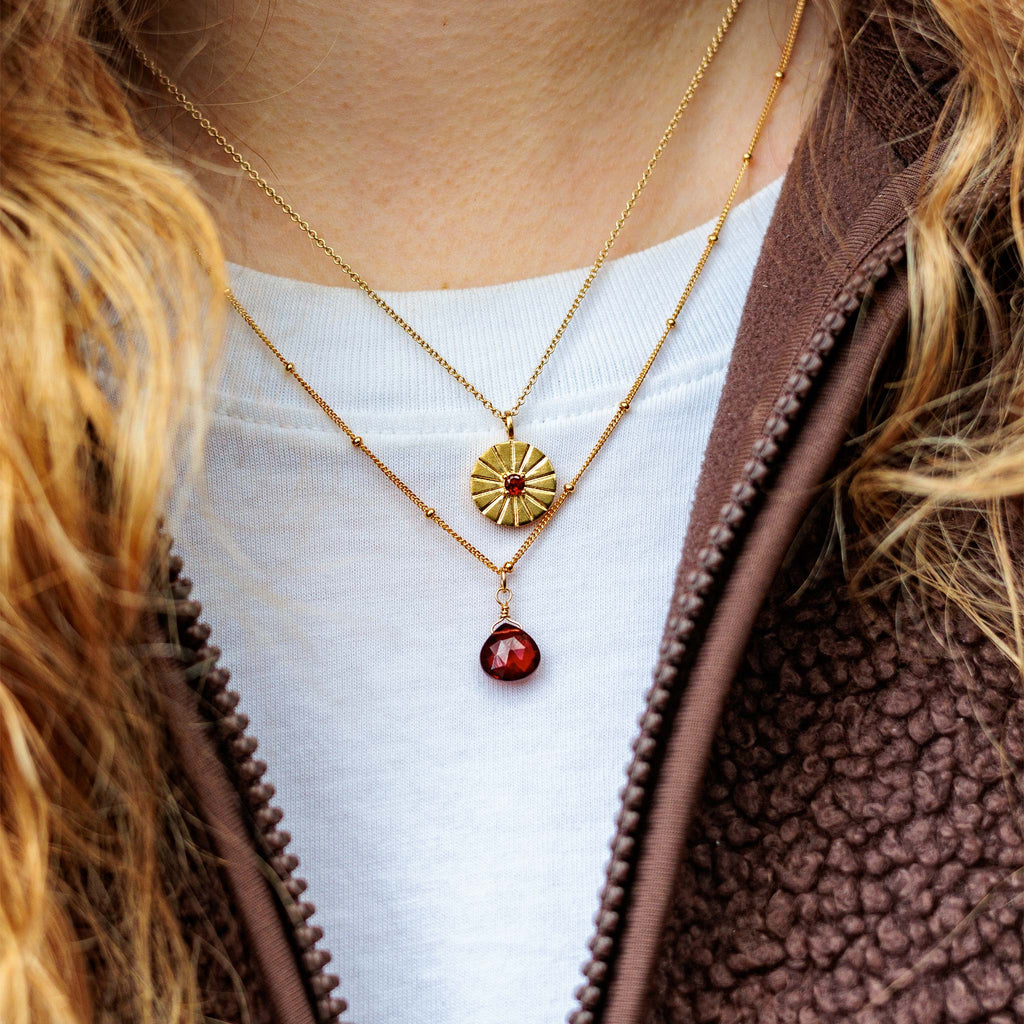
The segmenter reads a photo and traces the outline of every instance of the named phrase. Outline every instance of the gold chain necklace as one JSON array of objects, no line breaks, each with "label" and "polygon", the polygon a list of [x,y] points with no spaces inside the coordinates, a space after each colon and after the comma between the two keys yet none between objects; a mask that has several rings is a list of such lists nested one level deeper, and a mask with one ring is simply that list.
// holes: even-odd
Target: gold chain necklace
[{"label": "gold chain necklace", "polygon": [[508,410],[501,410],[427,342],[399,313],[395,311],[299,213],[285,200],[211,122],[181,88],[141,49],[133,48],[141,61],[181,106],[268,197],[333,261],[335,265],[457,382],[502,423],[508,439],[493,446],[477,460],[470,475],[470,494],[479,511],[501,526],[523,526],[535,521],[551,507],[557,490],[556,474],[549,458],[538,448],[515,438],[514,421],[574,317],[609,254],[677,126],[718,51],[743,0],[730,0],[716,31],[641,176],[562,321],[514,404]]},{"label": "gold chain necklace", "polygon": [[505,681],[518,681],[530,675],[539,666],[540,652],[535,641],[510,615],[512,593],[508,586],[508,576],[562,507],[628,410],[671,331],[677,326],[678,318],[709,258],[728,216],[787,69],[806,2],[798,1],[772,82],[749,143],[720,213],[690,276],[650,355],[609,422],[579,469],[536,522],[529,534],[512,556],[500,565],[482,552],[458,532],[393,471],[340,416],[273,343],[230,289],[225,289],[228,300],[245,322],[337,427],[347,435],[356,449],[361,452],[430,520],[451,537],[479,562],[498,576],[500,585],[495,595],[500,614],[481,650],[480,659],[484,671],[493,678]]}]

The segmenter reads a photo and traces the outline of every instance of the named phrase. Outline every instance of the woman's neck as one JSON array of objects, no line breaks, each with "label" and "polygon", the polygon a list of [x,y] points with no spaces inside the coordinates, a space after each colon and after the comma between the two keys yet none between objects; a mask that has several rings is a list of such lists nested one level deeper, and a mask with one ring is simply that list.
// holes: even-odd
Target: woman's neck
[{"label": "woman's neck", "polygon": [[[145,46],[311,223],[373,286],[388,289],[461,287],[531,276],[590,263],[618,216],[725,10],[723,0],[623,4],[622,0],[532,0],[510,6],[451,0],[440,6],[409,0],[364,4],[349,0],[288,4],[286,9],[209,0],[174,0],[150,24]],[[653,244],[711,217],[724,199],[771,80],[795,0],[747,0],[615,250],[616,256]],[[344,277],[263,194],[218,157],[219,150],[187,118],[157,114],[161,128],[199,179],[221,225],[229,258],[267,271],[330,284],[344,284]],[[791,74],[774,111],[745,190],[765,184],[784,170],[820,75],[822,31],[812,12],[807,11]]]}]

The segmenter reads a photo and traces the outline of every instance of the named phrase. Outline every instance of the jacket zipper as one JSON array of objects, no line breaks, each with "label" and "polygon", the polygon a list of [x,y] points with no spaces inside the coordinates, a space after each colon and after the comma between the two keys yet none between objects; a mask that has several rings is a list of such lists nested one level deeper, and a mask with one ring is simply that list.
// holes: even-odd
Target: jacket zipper
[{"label": "jacket zipper", "polygon": [[[794,367],[762,429],[741,474],[697,558],[698,568],[691,572],[671,608],[664,641],[639,726],[620,799],[594,931],[588,943],[590,957],[580,970],[586,980],[575,990],[576,1005],[567,1017],[568,1024],[597,1024],[611,987],[628,897],[640,852],[646,819],[675,711],[686,683],[684,663],[692,661],[708,624],[717,585],[741,534],[750,526],[753,508],[841,332],[877,282],[904,259],[906,234],[905,223],[878,244],[852,273],[827,308],[819,324],[795,360]],[[348,1003],[334,994],[340,978],[324,970],[333,957],[321,944],[323,929],[309,922],[316,907],[302,898],[308,883],[295,873],[300,859],[287,850],[292,836],[280,827],[284,811],[271,804],[275,789],[265,778],[267,763],[253,757],[259,743],[248,731],[249,718],[237,710],[240,694],[228,688],[229,671],[217,665],[221,651],[209,643],[210,627],[199,621],[202,606],[190,597],[192,582],[181,575],[182,559],[169,555],[169,584],[176,614],[160,623],[180,652],[178,658],[215,737],[217,747],[247,810],[253,841],[282,883],[277,893],[288,922],[293,951],[318,1024],[337,1024]]]},{"label": "jacket zipper", "polygon": [[211,727],[211,736],[248,813],[247,818],[255,845],[282,883],[274,889],[287,921],[286,931],[316,1020],[321,1024],[336,1024],[347,1007],[346,1001],[333,994],[339,983],[338,976],[325,970],[333,955],[319,944],[324,934],[321,928],[309,922],[316,906],[302,898],[308,883],[295,873],[300,859],[287,850],[292,836],[279,827],[284,812],[270,803],[276,790],[264,777],[268,765],[253,756],[259,743],[248,731],[249,717],[237,710],[241,695],[228,688],[230,672],[217,664],[222,651],[209,643],[210,625],[200,622],[201,604],[189,598],[193,583],[181,575],[183,563],[179,556],[168,555],[169,594],[173,600],[174,616],[161,616],[160,623],[177,650],[187,683],[197,693],[199,711]]}]

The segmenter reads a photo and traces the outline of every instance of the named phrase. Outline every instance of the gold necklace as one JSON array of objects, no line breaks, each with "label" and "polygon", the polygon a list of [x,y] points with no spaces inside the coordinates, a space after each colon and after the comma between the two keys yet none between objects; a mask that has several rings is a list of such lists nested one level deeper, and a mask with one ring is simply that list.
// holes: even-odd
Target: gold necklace
[{"label": "gold necklace", "polygon": [[268,197],[395,323],[503,425],[508,439],[492,446],[476,461],[470,475],[470,494],[477,508],[492,521],[503,526],[524,526],[540,518],[553,504],[557,488],[556,474],[550,460],[538,447],[515,438],[514,421],[574,317],[599,272],[720,47],[743,0],[731,0],[650,160],[562,321],[514,404],[508,410],[501,410],[427,342],[400,314],[396,312],[296,210],[285,200],[209,120],[179,86],[140,48],[133,47],[140,60],[181,106]]},{"label": "gold necklace", "polygon": [[245,322],[337,427],[347,435],[356,449],[361,452],[430,520],[451,537],[480,563],[497,575],[500,585],[495,595],[500,614],[481,650],[481,666],[490,677],[503,681],[518,681],[530,675],[539,666],[540,652],[535,640],[510,615],[512,593],[508,586],[508,576],[562,507],[628,410],[671,331],[677,326],[678,318],[709,258],[727,218],[787,69],[806,2],[797,0],[796,8],[773,80],[751,138],[724,204],[697,262],[663,330],[640,372],[576,474],[563,487],[511,558],[499,565],[459,533],[400,478],[335,411],[266,335],[230,289],[225,289],[228,300]]}]

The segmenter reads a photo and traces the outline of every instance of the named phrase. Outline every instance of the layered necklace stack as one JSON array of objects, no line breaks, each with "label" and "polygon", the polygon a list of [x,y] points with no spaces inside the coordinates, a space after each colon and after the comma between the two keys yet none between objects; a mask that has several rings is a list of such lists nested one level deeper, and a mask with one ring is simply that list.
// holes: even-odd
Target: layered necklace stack
[{"label": "layered necklace stack", "polygon": [[336,426],[348,436],[356,450],[365,456],[431,521],[497,577],[499,615],[480,651],[481,668],[493,679],[510,682],[523,680],[538,668],[541,653],[534,639],[511,616],[510,575],[569,497],[629,409],[678,319],[720,236],[786,72],[807,0],[799,0],[766,98],[738,170],[701,253],[650,354],[578,470],[558,490],[556,472],[549,458],[537,447],[515,436],[515,420],[579,309],[726,36],[743,0],[731,0],[650,160],[558,328],[512,407],[502,410],[441,355],[353,269],[229,141],[144,51],[135,48],[140,60],[196,122],[266,196],[273,201],[344,274],[501,424],[505,437],[482,454],[468,474],[469,496],[483,515],[500,527],[532,527],[513,555],[503,562],[491,559],[453,528],[444,517],[411,489],[340,416],[263,331],[229,287],[226,298],[249,327]]}]

